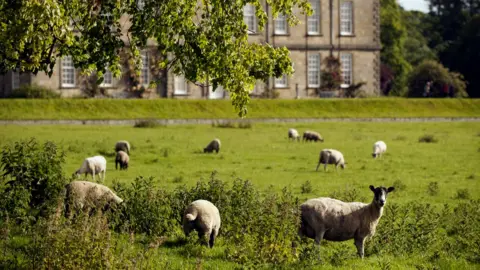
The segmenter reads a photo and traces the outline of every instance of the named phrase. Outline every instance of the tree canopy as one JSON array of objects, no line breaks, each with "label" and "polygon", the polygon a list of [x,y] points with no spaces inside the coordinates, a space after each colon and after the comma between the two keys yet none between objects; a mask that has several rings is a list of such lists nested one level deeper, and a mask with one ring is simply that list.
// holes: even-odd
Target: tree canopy
[{"label": "tree canopy", "polygon": [[[121,74],[120,55],[125,52],[131,57],[138,73],[141,66],[140,50],[153,42],[162,56],[155,65],[162,69],[171,69],[175,73],[183,73],[188,81],[204,83],[208,80],[213,86],[222,85],[230,94],[232,102],[241,117],[246,115],[250,92],[257,80],[262,80],[294,72],[287,48],[274,48],[267,44],[249,43],[247,27],[243,20],[243,7],[248,3],[256,8],[257,21],[260,31],[267,23],[267,14],[262,0],[225,1],[221,0],[68,0],[33,0],[29,1],[13,0],[0,1],[0,73],[18,69],[22,72],[45,72],[51,76],[53,72],[57,58],[68,55],[72,56],[75,66],[88,73],[95,72],[99,74],[99,84],[107,67],[116,77]],[[274,18],[280,13],[284,13],[290,24],[295,24],[299,21],[293,13],[293,8],[298,7],[308,14],[312,12],[307,0],[266,0]],[[128,16],[129,20],[122,22],[122,16]]]}]

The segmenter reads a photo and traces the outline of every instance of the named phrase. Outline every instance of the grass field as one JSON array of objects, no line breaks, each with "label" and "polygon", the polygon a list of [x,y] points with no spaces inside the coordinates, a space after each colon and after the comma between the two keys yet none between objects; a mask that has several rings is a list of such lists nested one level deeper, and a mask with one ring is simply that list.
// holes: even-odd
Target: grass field
[{"label": "grass field", "polygon": [[[81,99],[4,99],[0,101],[0,119],[9,120],[70,119],[74,120],[99,119],[155,119],[238,118],[229,100],[186,100],[166,99],[144,100]],[[321,99],[299,100],[274,100],[254,99],[248,106],[248,113],[247,118],[304,118],[319,117],[323,118],[344,117],[480,117],[480,99],[416,99],[394,98],[373,98],[371,99]]]},{"label": "grass field", "polygon": [[[172,189],[181,183],[191,186],[200,179],[208,180],[213,170],[217,172],[217,178],[230,182],[236,177],[251,180],[256,187],[264,190],[272,186],[276,191],[288,185],[302,201],[308,198],[332,195],[336,192],[356,189],[364,202],[371,202],[372,196],[367,185],[395,186],[396,190],[389,196],[387,204],[392,203],[404,204],[414,201],[431,204],[439,208],[445,203],[456,205],[467,198],[480,200],[480,123],[473,122],[443,123],[337,123],[255,124],[250,128],[222,128],[203,125],[169,126],[153,128],[136,128],[123,126],[25,126],[5,125],[0,130],[0,143],[2,147],[19,140],[34,137],[40,141],[52,140],[65,150],[67,156],[64,168],[66,174],[71,175],[81,164],[85,157],[100,154],[107,156],[107,186],[116,181],[127,183],[139,175],[156,177],[160,186]],[[220,236],[218,246],[210,251],[199,247],[163,247],[154,252],[160,261],[165,258],[172,262],[169,266],[176,269],[194,269],[200,256],[205,269],[235,268],[239,266],[223,259],[224,247]],[[420,255],[404,257],[390,255],[366,257],[363,261],[355,257],[355,249],[351,241],[326,244],[321,251],[327,253],[339,246],[347,247],[347,254],[340,257],[343,261],[341,266],[346,269],[416,269],[416,261],[426,260]],[[343,152],[347,163],[347,168],[337,173],[333,167],[329,167],[327,173],[321,168],[316,172],[319,151],[324,148],[334,148]],[[120,139],[128,140],[133,146],[129,171],[115,171],[113,145]],[[307,129],[319,131],[325,139],[325,143],[305,143],[287,141],[287,131],[291,126],[302,132]],[[479,266],[450,258],[438,263],[439,269],[475,269]],[[376,160],[371,157],[372,145],[376,140],[384,140],[389,148],[385,156]],[[212,138],[221,138],[222,146],[220,154],[203,154],[202,150]],[[427,192],[430,182],[438,182],[438,194],[432,196]],[[420,143],[419,138],[425,135],[433,135],[437,143]],[[301,193],[301,187],[308,180],[312,185],[312,192]],[[320,266],[321,269],[332,269],[336,266],[328,263]],[[463,190],[463,196],[457,194]]]},{"label": "grass field", "polygon": [[[261,189],[272,185],[279,189],[288,185],[300,193],[300,187],[307,179],[311,182],[315,191],[302,197],[320,196],[328,195],[334,191],[356,188],[370,200],[369,184],[389,186],[397,182],[405,186],[392,195],[392,200],[398,202],[421,199],[437,204],[457,202],[454,198],[457,189],[468,188],[473,198],[480,198],[480,123],[299,123],[295,124],[256,124],[247,129],[214,127],[207,125],[170,126],[154,128],[139,128],[116,126],[3,126],[0,132],[0,143],[7,144],[20,139],[36,138],[41,141],[52,140],[66,151],[65,173],[70,176],[81,164],[85,157],[101,154],[107,157],[107,185],[113,181],[128,182],[138,176],[154,176],[162,187],[172,188],[179,184],[193,184],[200,179],[208,179],[212,171],[217,171],[219,179],[230,180],[236,176],[250,180]],[[334,167],[329,167],[327,172],[315,171],[319,152],[323,148],[334,148],[343,152],[347,163],[346,170],[335,173]],[[130,168],[126,171],[115,171],[113,145],[120,139],[128,140],[132,145]],[[287,141],[287,129],[293,126],[301,132],[307,129],[317,130],[325,137],[325,143],[300,143]],[[383,158],[375,160],[371,157],[372,145],[376,140],[384,140],[388,146],[387,154]],[[222,148],[219,154],[203,154],[203,149],[212,138],[221,138]],[[440,194],[434,197],[426,196],[426,190],[429,182],[439,182]],[[429,133],[438,139],[438,143],[418,143],[419,137]]]}]

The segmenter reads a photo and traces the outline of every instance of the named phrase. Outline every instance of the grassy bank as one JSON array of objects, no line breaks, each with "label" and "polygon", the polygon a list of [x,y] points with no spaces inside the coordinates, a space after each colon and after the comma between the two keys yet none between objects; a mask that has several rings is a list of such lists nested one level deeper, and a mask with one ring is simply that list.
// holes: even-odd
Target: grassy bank
[{"label": "grassy bank", "polygon": [[[25,99],[5,99],[0,101],[0,120],[14,120],[67,119],[77,120],[100,119],[153,119],[238,118],[229,100],[183,100],[167,99],[145,100],[82,99],[45,99],[41,100]],[[480,99],[413,99],[391,98],[378,98],[376,99],[338,99],[294,100],[252,100],[248,107],[248,113],[247,118],[302,118],[319,117],[326,118],[343,117],[347,118],[366,117],[480,117]]]}]

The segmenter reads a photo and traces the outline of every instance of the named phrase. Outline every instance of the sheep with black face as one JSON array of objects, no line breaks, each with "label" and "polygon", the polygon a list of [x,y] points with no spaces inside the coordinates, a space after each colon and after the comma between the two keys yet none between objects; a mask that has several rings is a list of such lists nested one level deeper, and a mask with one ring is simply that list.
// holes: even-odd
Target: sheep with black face
[{"label": "sheep with black face", "polygon": [[333,241],[343,241],[353,239],[359,255],[362,259],[364,256],[364,245],[365,239],[370,237],[375,234],[376,227],[383,213],[383,208],[386,202],[387,195],[394,190],[394,187],[385,188],[381,186],[376,188],[370,184],[370,190],[374,193],[373,200],[370,204],[355,202],[347,202],[325,197],[308,200],[301,205],[301,226],[299,232],[300,235],[315,239],[315,244],[319,246],[322,239]]}]

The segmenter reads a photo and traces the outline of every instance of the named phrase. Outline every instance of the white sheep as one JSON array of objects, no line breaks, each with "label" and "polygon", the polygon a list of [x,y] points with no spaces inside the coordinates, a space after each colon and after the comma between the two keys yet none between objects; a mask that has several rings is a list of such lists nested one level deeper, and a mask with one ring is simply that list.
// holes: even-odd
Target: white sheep
[{"label": "white sheep", "polygon": [[73,181],[65,186],[65,215],[68,217],[70,213],[70,207],[73,206],[77,210],[81,210],[85,208],[85,207],[90,208],[99,207],[104,208],[109,206],[112,204],[120,204],[124,201],[115,194],[112,190],[105,186],[100,184],[87,181]]},{"label": "white sheep", "polygon": [[387,148],[386,143],[382,141],[378,141],[374,143],[373,148],[373,152],[372,154],[373,158],[376,158],[380,156],[384,153],[386,152]]},{"label": "white sheep", "polygon": [[292,128],[291,127],[288,131],[288,138],[291,139],[300,141],[300,136],[297,130]]},{"label": "white sheep", "polygon": [[184,213],[183,224],[183,229],[186,236],[188,236],[192,230],[196,230],[201,241],[208,238],[208,245],[211,249],[213,247],[215,239],[217,236],[221,225],[221,221],[219,211],[217,207],[209,201],[205,200],[196,200],[190,204],[187,208]]},{"label": "white sheep", "polygon": [[383,213],[383,206],[385,205],[387,194],[393,191],[395,187],[384,188],[386,187],[375,187],[370,184],[370,190],[375,194],[372,203],[368,204],[357,202],[345,202],[327,197],[311,199],[301,205],[301,226],[299,232],[300,236],[304,236],[315,239],[315,244],[319,246],[322,239],[333,241],[343,241],[353,239],[359,255],[362,259],[364,256],[364,242],[367,237],[372,237],[375,233],[376,227]]},{"label": "white sheep", "polygon": [[334,164],[335,166],[336,171],[339,165],[343,170],[346,166],[345,160],[343,155],[340,151],[333,149],[323,149],[320,153],[319,157],[319,161],[316,168],[317,172],[320,165],[320,164],[324,164],[324,171],[326,171],[328,163],[329,164]]},{"label": "white sheep", "polygon": [[118,165],[120,165],[120,170],[125,169],[125,170],[128,169],[129,159],[129,157],[127,153],[123,151],[118,151],[116,155],[115,162],[115,169],[118,169]]},{"label": "white sheep", "polygon": [[303,141],[312,141],[316,142],[319,141],[323,142],[324,141],[323,137],[317,132],[308,130],[304,132],[303,137]]},{"label": "white sheep", "polygon": [[204,148],[204,153],[211,153],[215,150],[217,154],[220,151],[221,143],[219,139],[217,138],[213,140]]},{"label": "white sheep", "polygon": [[125,140],[120,140],[122,141],[118,141],[115,145],[115,152],[122,151],[127,152],[125,153],[130,154],[130,146],[129,142]]},{"label": "white sheep", "polygon": [[92,176],[93,181],[95,181],[95,175],[98,174],[101,179],[102,183],[105,179],[106,169],[106,159],[102,156],[96,156],[92,157],[89,157],[84,160],[80,168],[75,173],[77,176],[84,173],[86,178],[87,174],[91,174]]}]

